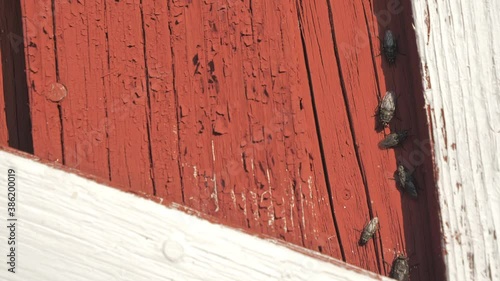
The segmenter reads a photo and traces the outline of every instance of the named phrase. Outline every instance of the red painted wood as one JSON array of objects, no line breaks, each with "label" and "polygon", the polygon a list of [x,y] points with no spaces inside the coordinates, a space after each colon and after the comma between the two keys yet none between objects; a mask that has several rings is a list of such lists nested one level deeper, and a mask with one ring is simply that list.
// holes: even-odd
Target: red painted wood
[{"label": "red painted wood", "polygon": [[155,186],[155,194],[162,198],[167,198],[172,201],[181,203],[183,199],[179,171],[179,151],[176,94],[175,95],[172,51],[169,26],[170,15],[167,6],[164,1],[142,1],[142,13],[144,32],[145,51],[147,72],[147,85],[149,93],[148,110],[148,126],[150,138],[152,162],[152,175]]},{"label": "red painted wood", "polygon": [[110,177],[112,181],[132,187],[150,194],[154,192],[151,169],[151,155],[148,131],[148,106],[149,98],[148,87],[146,83],[146,70],[144,52],[144,36],[140,0],[134,1],[106,1],[106,27],[108,38],[109,69],[110,73],[109,77],[110,89],[106,100],[107,104],[109,151],[109,160],[111,173]]},{"label": "red painted wood", "polygon": [[104,178],[109,178],[108,153],[108,142],[106,135],[111,135],[112,131],[108,129],[108,122],[106,115],[107,96],[110,92],[107,48],[105,22],[105,6],[103,1],[89,1],[84,5],[68,1],[54,1],[55,40],[57,59],[56,63],[58,74],[58,80],[67,90],[67,96],[59,102],[62,129],[62,142],[64,154],[64,165],[76,168]]},{"label": "red painted wood", "polygon": [[[25,18],[25,39],[35,153],[43,159],[64,161],[65,165],[105,178],[118,186],[186,205],[229,225],[272,236],[319,251],[352,264],[386,275],[389,269],[383,261],[391,262],[397,252],[406,252],[418,267],[412,271],[412,280],[437,280],[441,269],[436,199],[426,189],[434,186],[428,134],[414,36],[411,32],[411,11],[405,7],[399,12],[391,12],[399,7],[391,2],[357,0],[349,2],[333,0],[293,1],[246,0],[242,1],[136,0],[132,1],[54,1],[54,14],[49,1],[22,0]],[[412,136],[402,149],[385,151],[377,147],[385,132],[375,132],[373,115],[380,96],[388,89],[394,89],[399,94],[397,114],[391,129],[411,129]],[[397,160],[414,169],[421,195],[417,202],[400,193],[392,179]],[[387,27],[400,37],[402,53],[394,67],[387,66],[379,53],[379,39]],[[380,217],[380,229],[375,239],[365,247],[358,246],[360,231],[372,216]],[[53,102],[55,91],[46,91],[54,82],[65,86],[68,93],[61,101]]]},{"label": "red painted wood", "polygon": [[267,1],[236,2],[216,1],[205,4],[194,0],[190,5],[185,2],[172,2],[170,6],[176,92],[178,96],[180,122],[179,133],[183,194],[187,205],[218,217],[225,217],[228,223],[277,237],[323,251],[336,257],[341,258],[327,193],[312,111],[306,72],[298,27],[292,23],[297,22],[294,2],[275,6]]},{"label": "red painted wood", "polygon": [[56,162],[63,163],[62,134],[61,118],[57,103],[51,101],[47,98],[50,94],[53,85],[58,82],[56,64],[56,57],[54,41],[54,31],[52,5],[50,0],[42,0],[38,1],[21,1],[22,11],[23,14],[24,42],[26,61],[26,71],[31,115],[34,153],[41,158]]},{"label": "red painted wood", "polygon": [[[347,262],[373,271],[378,272],[381,265],[376,255],[373,243],[369,243],[366,247],[359,247],[358,243],[361,229],[371,219],[370,214],[371,205],[367,205],[368,199],[368,194],[366,194],[363,173],[366,168],[357,159],[357,140],[351,130],[348,113],[350,109],[346,107],[340,76],[337,66],[338,62],[334,52],[335,48],[331,33],[331,27],[329,19],[329,7],[326,1],[305,1],[299,4],[301,9],[300,17],[311,80],[322,140],[323,150],[332,197],[335,215],[338,222],[340,237]],[[365,126],[364,129],[373,130]],[[366,108],[374,108],[375,105]],[[373,99],[377,100],[374,94]]]}]

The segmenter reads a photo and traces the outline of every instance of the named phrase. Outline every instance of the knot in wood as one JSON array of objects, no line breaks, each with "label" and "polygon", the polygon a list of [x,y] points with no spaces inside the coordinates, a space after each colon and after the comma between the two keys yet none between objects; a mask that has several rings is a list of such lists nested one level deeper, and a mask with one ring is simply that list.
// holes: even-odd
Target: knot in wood
[{"label": "knot in wood", "polygon": [[343,196],[344,200],[349,200],[352,196],[351,197],[351,192],[350,190],[346,188],[345,190],[344,188],[344,194]]}]

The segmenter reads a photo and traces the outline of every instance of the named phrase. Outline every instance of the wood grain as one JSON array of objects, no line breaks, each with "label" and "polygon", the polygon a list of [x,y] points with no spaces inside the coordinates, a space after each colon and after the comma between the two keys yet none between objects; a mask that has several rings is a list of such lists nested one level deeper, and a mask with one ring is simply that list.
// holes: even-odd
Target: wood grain
[{"label": "wood grain", "polygon": [[500,21],[497,15],[500,11],[500,3],[487,1],[470,2],[466,1],[426,1],[420,0],[412,2],[413,6],[418,50],[421,55],[419,63],[422,72],[425,97],[431,128],[439,204],[441,208],[441,241],[444,246],[443,255],[447,270],[446,274],[447,280],[498,280],[500,276],[500,242],[497,238],[500,224],[500,164],[498,156],[498,145],[500,141],[499,80],[500,67],[499,63],[500,43],[497,35],[500,30]]},{"label": "wood grain", "polygon": [[33,144],[34,154],[48,160],[63,163],[62,134],[62,127],[60,109],[57,103],[53,102],[48,98],[54,85],[58,82],[54,35],[54,28],[52,6],[52,1],[48,0],[41,1],[21,1],[22,12],[23,16],[24,42],[26,61],[26,71],[32,126]]},{"label": "wood grain", "polygon": [[[439,228],[430,147],[422,154],[421,143],[430,144],[420,83],[414,33],[405,31],[411,28],[411,8],[404,3],[358,0],[350,2],[318,0],[310,1],[221,0],[205,1],[171,0],[166,2],[158,0],[45,2],[22,0],[27,22],[26,40],[32,115],[35,155],[109,180],[116,186],[182,204],[223,221],[228,225],[271,236],[320,252],[386,276],[390,270],[383,261],[390,263],[398,252],[407,253],[412,265],[419,264],[412,272],[412,280],[437,280],[442,259],[439,237],[432,238]],[[399,95],[397,114],[390,128],[377,133],[373,114],[381,96],[389,88]],[[398,161],[409,165],[423,190],[416,202],[398,191],[392,178]],[[402,52],[395,66],[388,66],[380,55],[379,38],[388,27],[398,36]],[[410,129],[411,138],[398,150],[380,150],[376,145],[389,130]],[[381,227],[375,238],[365,248],[358,245],[360,231],[372,216],[379,216]],[[53,85],[63,86],[68,94],[60,100],[54,100]],[[42,84],[48,91],[32,86]]]},{"label": "wood grain", "polygon": [[104,178],[109,178],[108,143],[107,135],[111,134],[111,130],[107,130],[106,110],[107,100],[106,95],[109,91],[109,79],[107,46],[105,24],[105,6],[103,1],[94,1],[85,5],[76,4],[69,1],[55,1],[54,6],[55,38],[54,36],[57,69],[58,73],[57,82],[63,85],[67,90],[67,96],[58,103],[61,125],[63,130],[61,134],[62,147],[65,165],[85,171]]},{"label": "wood grain", "polygon": [[[24,195],[17,197],[20,219],[17,225],[17,241],[22,244],[16,248],[18,260],[16,275],[1,269],[0,276],[1,280],[48,280],[52,281],[67,280],[109,280],[110,277],[125,281],[158,280],[332,280],[348,281],[390,280],[319,254],[268,238],[264,239],[199,218],[194,211],[175,204],[168,207],[140,197],[111,188],[34,160],[0,150],[0,167],[1,171],[14,170],[18,192]],[[0,196],[0,204],[5,206],[7,202],[6,196]],[[7,252],[6,243],[2,243],[0,250]],[[6,212],[1,212],[0,219],[6,220]],[[0,180],[3,186],[8,185],[5,177]]]}]

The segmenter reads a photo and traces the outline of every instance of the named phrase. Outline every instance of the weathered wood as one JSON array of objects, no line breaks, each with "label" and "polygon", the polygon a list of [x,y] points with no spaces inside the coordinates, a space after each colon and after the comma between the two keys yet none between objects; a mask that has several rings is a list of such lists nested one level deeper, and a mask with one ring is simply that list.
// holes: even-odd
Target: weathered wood
[{"label": "weathered wood", "polygon": [[56,162],[63,163],[62,134],[62,128],[60,112],[57,104],[52,97],[62,93],[59,91],[55,90],[58,82],[54,36],[54,29],[52,7],[52,1],[48,0],[42,0],[40,1],[21,1],[23,18],[24,38],[24,44],[26,60],[26,72],[29,95],[30,111],[32,125],[33,145],[34,153],[41,158]]},{"label": "weathered wood", "polygon": [[[62,126],[61,141],[65,165],[85,171],[104,178],[109,178],[108,143],[107,135],[113,133],[108,129],[109,123],[106,117],[107,96],[109,92],[109,78],[107,46],[105,23],[105,6],[104,1],[86,1],[84,5],[69,1],[55,1],[53,14],[55,29],[54,41],[56,49],[57,82],[63,85],[67,91],[67,96],[60,101],[59,106],[60,121]],[[38,135],[34,134],[35,142],[39,145]],[[36,109],[38,104],[33,104],[31,108]],[[50,60],[43,60],[44,65]],[[44,103],[52,103],[48,99]],[[35,155],[41,156],[36,150]]]},{"label": "weathered wood", "polygon": [[[35,22],[26,31],[29,85],[43,84],[45,91],[31,86],[31,109],[34,116],[35,155],[53,161],[59,159],[66,165],[108,179],[118,186],[180,203],[222,220],[227,224],[295,243],[381,274],[389,273],[384,261],[391,261],[398,252],[407,252],[412,264],[420,264],[412,273],[412,280],[431,280],[439,263],[439,244],[430,239],[439,226],[428,222],[439,216],[432,205],[434,185],[430,152],[417,162],[410,159],[416,149],[411,141],[395,152],[378,150],[377,144],[384,134],[375,132],[373,115],[381,92],[394,88],[400,97],[393,128],[415,128],[410,132],[419,140],[428,139],[423,99],[413,81],[421,82],[417,71],[408,66],[417,56],[412,37],[398,26],[411,27],[410,8],[394,12],[392,6],[378,1],[284,1],[166,1],[153,0],[135,1],[55,1],[53,7],[45,2],[23,0],[28,23]],[[417,202],[400,193],[391,179],[398,160],[410,163],[421,186],[426,186]],[[406,56],[400,56],[392,69],[378,55],[378,37],[388,25],[403,36],[400,41]],[[374,240],[365,247],[358,246],[360,230],[372,216],[379,216],[381,227]],[[384,12],[393,17],[380,28],[377,15]],[[67,95],[58,101],[53,85],[67,89]]]},{"label": "weathered wood", "polygon": [[146,79],[149,94],[148,107],[148,125],[152,166],[152,175],[154,182],[156,196],[169,199],[174,202],[183,202],[180,177],[177,111],[176,94],[175,96],[172,51],[169,24],[170,18],[168,7],[164,1],[142,1],[142,12],[147,73]]},{"label": "weathered wood", "polygon": [[[414,83],[420,83],[420,76],[417,68],[412,68],[411,60],[417,56],[413,43],[414,34],[404,34],[405,27],[411,27],[411,9],[396,1],[370,3],[366,1],[343,2],[339,1],[300,1],[299,5],[303,10],[300,20],[303,29],[305,49],[308,61],[323,147],[330,184],[335,215],[340,233],[346,261],[388,275],[389,269],[383,261],[392,260],[398,252],[408,253],[411,264],[420,264],[412,272],[412,280],[431,280],[442,275],[440,268],[439,243],[432,239],[432,231],[438,231],[438,222],[430,223],[431,218],[438,215],[432,195],[432,189],[423,188],[418,201],[413,200],[398,191],[392,178],[398,162],[409,163],[422,187],[434,186],[430,150],[425,155],[415,143],[429,139],[426,122],[423,99],[419,99],[419,87],[414,87]],[[374,114],[380,96],[393,89],[398,95],[396,117],[391,123],[390,130],[411,129],[412,138],[396,150],[382,151],[376,146],[388,131],[377,133]],[[390,67],[382,57],[378,56],[380,47],[379,39],[387,29],[393,29],[406,56],[399,55],[396,65]],[[372,216],[381,217],[381,227],[374,244],[370,243],[366,252],[358,252],[359,231]],[[412,159],[417,152],[420,159]],[[339,77],[338,82],[330,77]]]},{"label": "weathered wood", "polygon": [[439,202],[441,209],[441,240],[444,246],[447,280],[500,280],[500,241],[497,236],[500,230],[500,162],[498,155],[500,139],[500,85],[499,81],[500,27],[500,1],[433,1],[419,0],[412,1],[417,35],[417,44],[421,59],[418,63],[422,72],[425,97],[431,128]]},{"label": "weathered wood", "polygon": [[342,82],[339,74],[333,39],[331,32],[332,28],[329,18],[329,9],[327,1],[300,1],[298,5],[301,28],[310,76],[316,114],[322,140],[322,154],[328,176],[335,216],[337,223],[345,260],[349,263],[369,269],[376,272],[380,272],[381,261],[375,252],[374,243],[370,243],[365,247],[359,247],[358,243],[361,229],[371,218],[361,169],[356,158],[356,150],[342,88]]},{"label": "weathered wood", "polygon": [[294,2],[245,1],[241,2],[214,1],[205,3],[196,0],[191,3],[172,1],[170,5],[175,87],[178,98],[180,159],[183,195],[185,204],[203,212],[225,219],[227,223],[277,237],[342,258],[325,184],[305,66]]},{"label": "weathered wood", "polygon": [[[17,218],[16,227],[16,274],[7,271],[5,262],[0,271],[0,280],[48,280],[52,281],[67,280],[107,280],[114,278],[121,280],[321,280],[357,281],[362,280],[391,280],[318,254],[270,239],[263,239],[196,217],[196,212],[174,204],[167,207],[146,199],[108,187],[78,176],[5,151],[0,151],[0,170],[6,173],[10,169],[15,171]],[[7,196],[0,196],[0,206],[7,206]],[[7,212],[0,212],[0,220],[5,223]],[[7,177],[1,177],[0,185],[7,186]],[[7,243],[1,243],[0,250],[5,254]]]}]

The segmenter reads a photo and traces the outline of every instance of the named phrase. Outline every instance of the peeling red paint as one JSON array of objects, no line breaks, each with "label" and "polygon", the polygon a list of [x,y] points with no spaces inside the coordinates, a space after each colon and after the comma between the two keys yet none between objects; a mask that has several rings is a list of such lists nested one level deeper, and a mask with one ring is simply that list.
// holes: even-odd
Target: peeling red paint
[{"label": "peeling red paint", "polygon": [[[381,274],[388,274],[382,262],[388,250],[414,253],[419,267],[412,275],[412,280],[432,280],[439,275],[440,244],[434,181],[438,173],[431,162],[433,139],[429,134],[414,35],[411,26],[411,10],[388,6],[386,2],[358,0],[348,4],[341,1],[222,1],[141,1],[55,2],[55,13],[51,14],[51,1],[23,0],[23,10],[30,25],[26,28],[26,54],[31,100],[35,154],[42,159],[61,162],[141,195],[181,204],[215,220],[255,233],[279,238]],[[383,151],[376,146],[385,133],[374,131],[374,113],[380,94],[393,89],[399,97],[396,117],[387,130],[411,129],[412,139],[406,142],[403,149]],[[408,164],[422,190],[418,202],[399,192],[391,178],[398,162]],[[399,56],[396,65],[388,66],[381,56],[377,36],[389,28],[400,38],[400,48],[407,56]],[[374,240],[365,247],[358,247],[359,230],[373,216],[379,216],[381,227]],[[53,83],[62,83],[69,94],[58,103],[49,102],[40,92]]]},{"label": "peeling red paint", "polygon": [[443,122],[443,127],[441,128],[441,132],[442,132],[445,145],[445,147],[448,147],[447,142],[447,137],[446,126],[446,122],[444,114],[444,110],[442,107],[440,110],[441,113],[440,116]]},{"label": "peeling red paint", "polygon": [[430,26],[430,16],[429,7],[430,6],[426,5],[425,17],[424,21],[427,28],[427,44],[429,44],[430,34],[431,27]]},{"label": "peeling red paint", "polygon": [[424,66],[424,75],[426,83],[426,89],[430,89],[432,88],[430,78],[429,71],[427,63],[427,61]]}]

